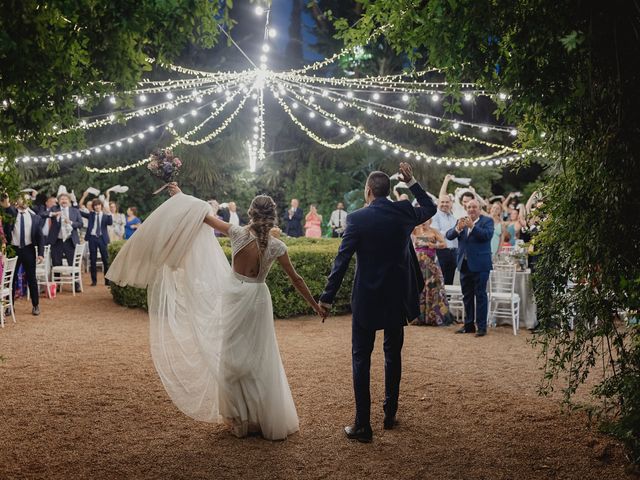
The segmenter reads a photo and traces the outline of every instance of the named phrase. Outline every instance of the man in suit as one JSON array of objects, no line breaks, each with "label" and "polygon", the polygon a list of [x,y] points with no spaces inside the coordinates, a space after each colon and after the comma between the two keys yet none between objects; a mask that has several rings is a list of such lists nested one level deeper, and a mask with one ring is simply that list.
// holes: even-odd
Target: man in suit
[{"label": "man in suit", "polygon": [[291,237],[299,237],[303,236],[303,226],[302,228],[303,212],[299,207],[299,203],[298,199],[291,199],[291,205],[285,214],[286,222],[284,233]]},{"label": "man in suit", "polygon": [[243,219],[240,216],[235,202],[229,201],[226,208],[220,209],[219,214],[225,222],[229,223],[236,226],[240,226],[244,225]]},{"label": "man in suit", "polygon": [[37,212],[42,219],[42,233],[45,240],[45,245],[50,245],[49,238],[49,234],[50,228],[53,222],[52,217],[51,219],[50,214],[53,210],[53,208],[57,206],[58,202],[56,196],[51,196],[47,198],[43,209],[39,212]]},{"label": "man in suit", "polygon": [[487,283],[492,266],[491,255],[491,241],[494,231],[494,223],[492,219],[481,214],[478,200],[472,199],[466,205],[467,216],[459,219],[455,227],[450,229],[445,236],[450,240],[458,239],[457,266],[460,272],[460,277],[465,314],[465,325],[455,333],[475,333],[477,337],[486,336],[488,307]]},{"label": "man in suit", "polygon": [[396,422],[401,371],[401,349],[403,344],[404,326],[419,315],[419,294],[425,285],[410,238],[413,229],[426,221],[436,213],[436,206],[413,177],[411,166],[406,163],[400,163],[400,173],[421,206],[413,207],[409,201],[392,202],[387,197],[390,191],[390,179],[384,172],[373,172],[369,175],[365,188],[365,196],[368,206],[348,215],[342,241],[325,288],[320,298],[320,304],[326,315],[331,307],[353,255],[357,256],[356,271],[352,293],[352,368],[356,410],[355,423],[344,428],[347,437],[362,442],[372,442],[372,431],[370,423],[370,358],[377,330],[384,329],[385,376],[384,429],[392,429]]},{"label": "man in suit", "polygon": [[[109,244],[109,239],[108,226],[113,224],[112,216],[110,211],[105,212],[103,203],[100,199],[96,198],[91,202],[92,210],[83,211],[84,203],[87,194],[86,191],[80,201],[81,213],[82,217],[87,218],[88,222],[85,238],[89,246],[91,286],[97,286],[97,252],[100,251],[103,267],[103,274],[106,274],[109,264],[107,245]],[[105,277],[105,286],[110,283]]]},{"label": "man in suit", "polygon": [[66,258],[69,265],[73,265],[73,259],[76,245],[80,243],[79,230],[83,226],[82,217],[79,211],[76,207],[71,206],[71,200],[69,194],[63,192],[58,195],[59,206],[50,209],[47,218],[51,218],[47,240],[51,245],[51,250],[52,266],[58,266],[62,265],[63,257]]},{"label": "man in suit", "polygon": [[[29,211],[28,205],[24,197],[20,197],[15,206],[11,206],[6,198],[2,206],[5,207],[5,212],[12,221],[6,224],[4,229],[7,237],[7,242],[14,245],[17,255],[16,273],[21,265],[25,271],[32,304],[32,315],[40,315],[38,285],[36,275],[36,264],[43,261],[44,251],[44,240],[41,229],[42,219],[37,215]],[[16,283],[14,279],[14,289]]]}]

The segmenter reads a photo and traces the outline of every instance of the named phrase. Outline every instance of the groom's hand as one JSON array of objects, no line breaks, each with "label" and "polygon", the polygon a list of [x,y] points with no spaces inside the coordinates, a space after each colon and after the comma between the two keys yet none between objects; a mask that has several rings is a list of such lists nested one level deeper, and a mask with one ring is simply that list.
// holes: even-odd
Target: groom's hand
[{"label": "groom's hand", "polygon": [[399,166],[399,171],[401,178],[402,181],[406,183],[410,182],[413,177],[413,174],[411,165],[405,162],[401,162]]}]

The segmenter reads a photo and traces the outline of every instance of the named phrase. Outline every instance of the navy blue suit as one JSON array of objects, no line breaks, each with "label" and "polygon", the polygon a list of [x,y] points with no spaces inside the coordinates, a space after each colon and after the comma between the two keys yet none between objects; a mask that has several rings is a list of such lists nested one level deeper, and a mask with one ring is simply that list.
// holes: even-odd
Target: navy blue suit
[{"label": "navy blue suit", "polygon": [[465,313],[465,330],[474,331],[476,326],[479,331],[486,333],[488,308],[487,285],[489,273],[492,268],[491,251],[491,242],[494,232],[494,223],[491,218],[481,215],[469,234],[468,228],[464,228],[459,234],[454,227],[445,234],[449,240],[458,239],[457,266],[461,273],[460,277]]},{"label": "navy blue suit", "polygon": [[[39,294],[36,274],[37,256],[44,256],[44,239],[42,233],[42,221],[39,215],[27,213],[31,219],[31,243],[21,247],[19,246],[15,247],[17,255],[16,273],[22,264],[26,275],[32,303],[34,307],[39,305]],[[18,220],[19,212],[14,206],[5,209],[5,213],[13,220],[3,226],[7,242],[11,244],[13,240],[13,231],[15,224]],[[14,289],[17,279],[17,274],[14,278]]]},{"label": "navy blue suit", "polygon": [[302,226],[303,212],[301,208],[297,208],[293,215],[291,219],[289,219],[289,210],[286,211],[284,217],[282,217],[286,219],[286,223],[284,233],[291,237],[299,237],[303,236],[303,228]]},{"label": "navy blue suit", "polygon": [[96,230],[96,235],[93,234],[94,230],[94,226],[99,215],[95,212],[81,212],[82,217],[88,218],[88,225],[85,238],[89,245],[90,261],[90,269],[92,284],[96,284],[97,280],[97,251],[100,251],[103,264],[103,273],[107,272],[109,264],[107,245],[109,244],[108,226],[113,224],[112,215],[102,212],[101,223]]},{"label": "navy blue suit", "polygon": [[356,270],[352,292],[352,362],[354,389],[356,404],[356,426],[369,426],[370,408],[370,357],[374,344],[376,330],[384,329],[385,374],[385,413],[390,416],[395,415],[397,409],[401,371],[401,350],[403,342],[403,328],[406,323],[419,315],[419,294],[425,285],[411,242],[410,235],[415,227],[425,222],[436,213],[436,206],[418,183],[410,187],[420,206],[414,208],[409,201],[392,202],[386,198],[377,198],[367,207],[347,215],[346,227],[339,250],[320,301],[328,304],[332,304],[346,272],[351,258],[355,254],[357,258]]}]

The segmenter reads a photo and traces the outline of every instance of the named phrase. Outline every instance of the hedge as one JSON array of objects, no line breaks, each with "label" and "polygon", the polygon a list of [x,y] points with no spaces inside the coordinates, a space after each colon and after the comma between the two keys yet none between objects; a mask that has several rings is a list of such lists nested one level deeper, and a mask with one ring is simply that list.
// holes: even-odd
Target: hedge
[{"label": "hedge", "polygon": [[[312,293],[317,298],[324,287],[341,239],[323,239],[289,238],[282,238],[288,246],[289,256],[296,270],[305,280]],[[278,318],[286,318],[295,316],[313,314],[312,310],[291,284],[286,274],[277,262],[275,262],[267,279],[267,284],[270,290],[273,302],[274,316]],[[112,284],[111,291],[114,301],[120,305],[147,309],[147,303],[146,290],[130,287],[122,287]],[[335,300],[332,313],[337,314],[350,313],[350,298],[355,268],[355,261],[353,259],[344,279],[343,284]],[[108,246],[111,260],[115,257],[125,241],[114,241]],[[228,238],[220,238],[220,242],[227,257],[231,260],[231,251]]]}]

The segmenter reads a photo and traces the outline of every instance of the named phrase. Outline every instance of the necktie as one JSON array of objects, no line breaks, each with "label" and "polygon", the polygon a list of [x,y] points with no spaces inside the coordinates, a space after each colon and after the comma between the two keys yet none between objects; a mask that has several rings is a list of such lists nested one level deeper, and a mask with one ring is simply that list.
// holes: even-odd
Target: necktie
[{"label": "necktie", "polygon": [[341,212],[339,209],[339,220],[338,227],[341,228]]},{"label": "necktie", "polygon": [[20,234],[19,240],[19,244],[20,248],[24,248],[25,246],[25,229],[24,216],[24,212],[20,212],[20,219],[19,236]]}]

